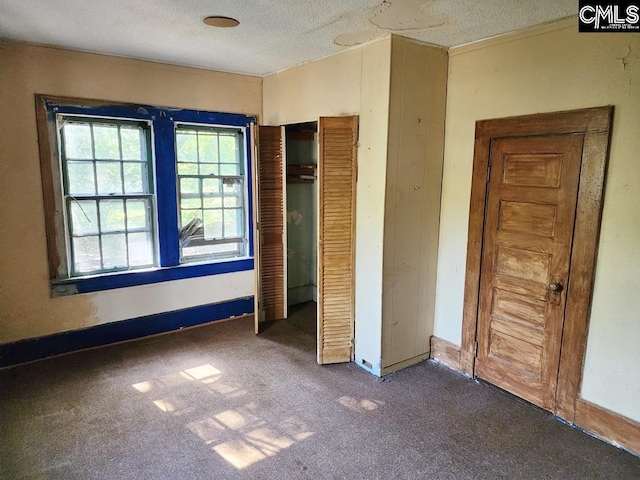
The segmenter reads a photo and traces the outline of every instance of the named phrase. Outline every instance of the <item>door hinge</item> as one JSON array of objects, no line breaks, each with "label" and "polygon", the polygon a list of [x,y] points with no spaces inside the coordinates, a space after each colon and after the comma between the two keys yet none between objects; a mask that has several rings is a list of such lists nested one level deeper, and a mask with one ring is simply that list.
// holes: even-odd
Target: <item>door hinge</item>
[{"label": "door hinge", "polygon": [[486,182],[487,183],[491,182],[490,181],[491,164],[490,160],[487,165]]},{"label": "door hinge", "polygon": [[473,353],[473,357],[476,358],[477,358],[478,350],[478,342],[474,342]]}]

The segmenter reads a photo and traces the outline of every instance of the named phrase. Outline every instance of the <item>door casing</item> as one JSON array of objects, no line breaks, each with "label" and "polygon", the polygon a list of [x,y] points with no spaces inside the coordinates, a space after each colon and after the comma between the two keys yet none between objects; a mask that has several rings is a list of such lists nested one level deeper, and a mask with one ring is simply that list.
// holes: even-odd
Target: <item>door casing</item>
[{"label": "door casing", "polygon": [[573,134],[583,134],[584,138],[570,266],[565,315],[561,346],[556,398],[555,414],[571,423],[575,420],[576,401],[579,396],[591,303],[604,195],[604,188],[613,114],[613,105],[577,110],[537,114],[478,121],[476,125],[468,238],[463,315],[463,329],[461,351],[461,369],[470,376],[474,376],[475,361],[477,349],[477,333],[481,264],[483,245],[488,176],[491,141],[499,138]]}]

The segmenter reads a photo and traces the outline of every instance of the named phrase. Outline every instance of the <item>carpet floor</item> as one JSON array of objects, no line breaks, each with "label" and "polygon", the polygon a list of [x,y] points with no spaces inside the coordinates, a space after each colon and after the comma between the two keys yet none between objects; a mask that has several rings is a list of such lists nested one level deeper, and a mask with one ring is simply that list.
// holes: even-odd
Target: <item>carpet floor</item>
[{"label": "carpet floor", "polygon": [[254,336],[252,318],[227,321],[180,332],[63,356],[0,371],[2,401],[0,475],[2,479],[518,479],[640,479],[640,459],[554,420],[551,415],[492,387],[472,381],[434,363],[425,362],[380,379],[352,364],[320,366],[315,363],[315,341],[309,308],[301,308],[290,320],[273,323],[261,336]]}]

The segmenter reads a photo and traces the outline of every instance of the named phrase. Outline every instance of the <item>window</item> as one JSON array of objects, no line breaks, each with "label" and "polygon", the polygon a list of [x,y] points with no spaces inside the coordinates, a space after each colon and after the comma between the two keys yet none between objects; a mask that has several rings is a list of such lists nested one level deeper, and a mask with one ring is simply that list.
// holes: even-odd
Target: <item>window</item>
[{"label": "window", "polygon": [[181,259],[184,263],[209,258],[223,258],[243,256],[246,247],[245,236],[244,163],[242,147],[242,132],[238,130],[186,125],[178,125],[176,131],[176,143],[180,206],[181,246]]},{"label": "window", "polygon": [[156,266],[154,224],[154,204],[151,154],[150,149],[150,128],[148,124],[123,121],[98,119],[83,117],[59,115],[57,121],[60,134],[60,149],[66,222],[66,235],[70,254],[69,269],[70,277],[96,273]]},{"label": "window", "polygon": [[255,118],[242,115],[77,100],[37,96],[39,134],[49,257],[53,295],[66,295],[220,273],[253,269],[253,264],[250,159],[248,128]]}]

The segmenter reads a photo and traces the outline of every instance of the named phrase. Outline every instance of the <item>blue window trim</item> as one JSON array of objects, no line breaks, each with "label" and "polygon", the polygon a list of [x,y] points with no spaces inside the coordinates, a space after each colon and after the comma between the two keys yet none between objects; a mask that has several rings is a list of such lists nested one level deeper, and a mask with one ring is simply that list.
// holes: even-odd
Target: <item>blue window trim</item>
[{"label": "blue window trim", "polygon": [[[252,148],[249,128],[252,123],[257,123],[256,117],[248,115],[184,109],[175,109],[133,104],[106,105],[98,107],[90,107],[58,104],[46,102],[47,111],[52,115],[63,114],[132,119],[149,121],[152,127],[155,156],[155,185],[159,258],[159,268],[136,270],[91,276],[52,280],[52,296],[58,296],[99,291],[197,277],[250,270],[254,269],[253,219]],[[175,122],[185,122],[246,128],[245,137],[246,179],[248,203],[247,207],[248,221],[248,257],[196,264],[180,264],[178,223],[177,180],[175,153]]]}]

